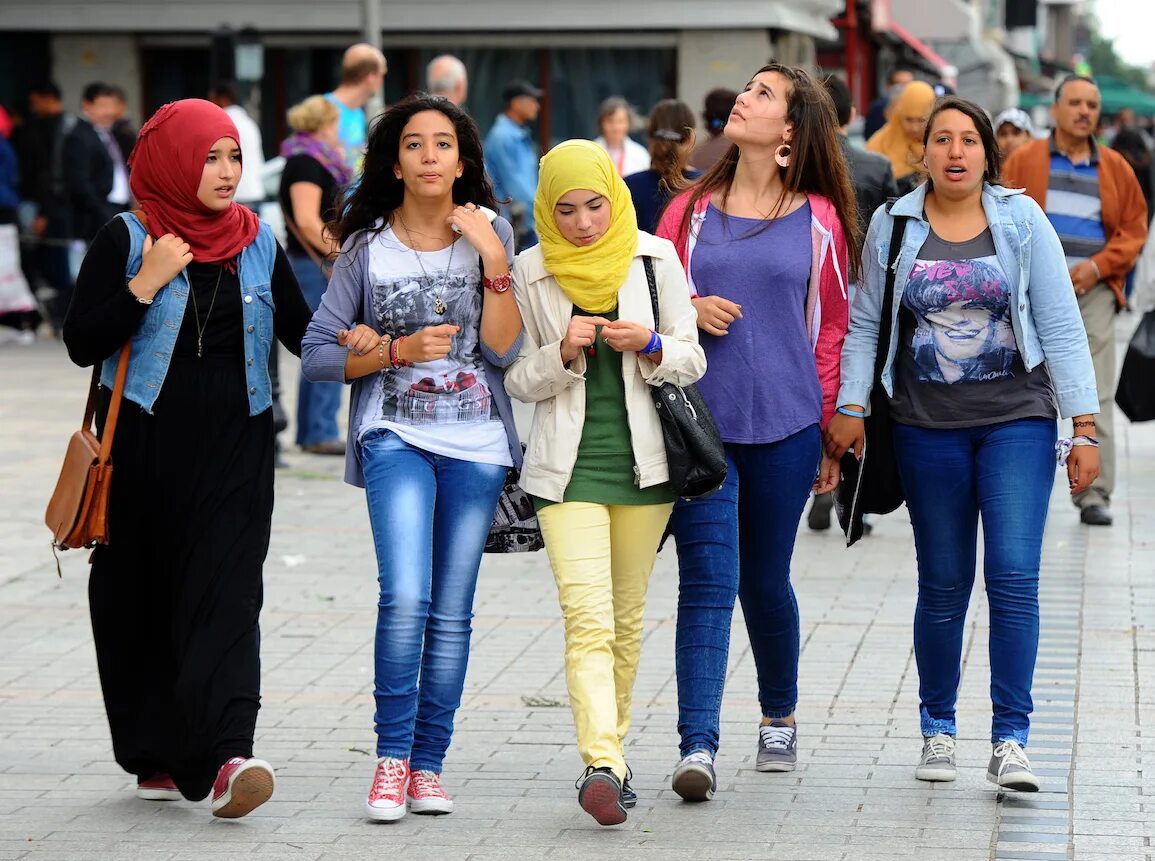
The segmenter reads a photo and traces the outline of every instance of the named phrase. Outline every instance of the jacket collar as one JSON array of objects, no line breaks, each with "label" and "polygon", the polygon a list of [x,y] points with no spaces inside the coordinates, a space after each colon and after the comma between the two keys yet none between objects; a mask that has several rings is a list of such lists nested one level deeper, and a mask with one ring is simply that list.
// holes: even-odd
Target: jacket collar
[{"label": "jacket collar", "polygon": [[[897,200],[890,211],[893,216],[903,216],[917,219],[921,221],[925,220],[924,209],[928,185],[924,182],[915,189]],[[984,183],[982,192],[984,208],[990,203],[1024,193],[1022,189],[1015,189]]]}]

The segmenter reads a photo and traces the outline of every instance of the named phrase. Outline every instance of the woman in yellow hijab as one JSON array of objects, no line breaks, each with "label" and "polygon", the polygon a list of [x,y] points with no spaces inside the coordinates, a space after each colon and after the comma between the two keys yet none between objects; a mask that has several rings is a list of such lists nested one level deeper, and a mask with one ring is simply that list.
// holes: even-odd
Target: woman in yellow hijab
[{"label": "woman in yellow hijab", "polygon": [[[577,781],[579,805],[602,825],[620,824],[635,801],[623,752],[640,649],[646,588],[673,501],[661,428],[647,387],[670,382],[683,386],[700,379],[706,368],[685,276],[672,243],[638,230],[630,193],[604,149],[591,141],[566,141],[542,158],[534,212],[541,244],[519,254],[513,269],[515,294],[526,328],[520,355],[505,373],[508,394],[536,406],[520,483],[535,501],[564,616],[567,683],[585,773]],[[652,271],[658,294],[658,322],[651,306],[647,269]]]},{"label": "woman in yellow hijab", "polygon": [[915,187],[921,179],[923,173],[922,162],[924,153],[923,138],[925,127],[936,98],[933,88],[927,83],[913,80],[904,87],[891,106],[887,123],[866,142],[866,149],[884,155],[890,160],[901,192],[905,193]]}]

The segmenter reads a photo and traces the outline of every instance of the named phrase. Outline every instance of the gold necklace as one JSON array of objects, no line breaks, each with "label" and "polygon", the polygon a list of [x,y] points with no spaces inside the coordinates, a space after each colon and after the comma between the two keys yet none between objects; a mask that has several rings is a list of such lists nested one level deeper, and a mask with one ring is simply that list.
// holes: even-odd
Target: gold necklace
[{"label": "gold necklace", "polygon": [[218,275],[208,310],[203,325],[201,322],[195,294],[195,290],[190,279],[189,288],[194,307],[194,312],[197,331],[197,358],[203,358],[203,335],[212,312],[224,269],[223,263],[218,270]]}]

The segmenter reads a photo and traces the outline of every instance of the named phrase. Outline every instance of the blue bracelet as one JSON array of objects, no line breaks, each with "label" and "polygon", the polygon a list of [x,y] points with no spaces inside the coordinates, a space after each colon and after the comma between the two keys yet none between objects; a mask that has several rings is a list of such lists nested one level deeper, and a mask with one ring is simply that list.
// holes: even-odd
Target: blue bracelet
[{"label": "blue bracelet", "polygon": [[656,332],[652,332],[651,337],[646,347],[638,351],[641,354],[648,355],[662,350],[662,344],[660,336]]},{"label": "blue bracelet", "polygon": [[839,406],[836,411],[840,414],[854,418],[864,419],[865,415],[865,412],[857,412],[850,410],[843,406]]}]

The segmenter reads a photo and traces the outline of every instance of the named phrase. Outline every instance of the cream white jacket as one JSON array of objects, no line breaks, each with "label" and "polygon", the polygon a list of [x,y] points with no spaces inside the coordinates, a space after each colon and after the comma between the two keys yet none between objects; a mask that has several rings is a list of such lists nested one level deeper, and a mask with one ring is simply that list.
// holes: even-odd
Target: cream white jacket
[{"label": "cream white jacket", "polygon": [[[540,246],[521,252],[513,266],[514,290],[526,330],[520,354],[504,375],[505,388],[512,397],[536,405],[520,482],[527,493],[559,503],[572,476],[585,419],[585,384],[586,356],[584,351],[567,367],[562,364],[560,348],[575,307],[545,268]],[[643,258],[652,257],[658,289],[663,359],[659,365],[633,352],[624,352],[622,366],[627,415],[635,462],[635,479],[642,489],[668,481],[668,470],[660,424],[648,387],[670,382],[680,386],[696,382],[705,373],[706,359],[698,341],[695,310],[691,304],[685,275],[672,243],[640,231],[636,255],[618,295],[619,318],[655,328]]]}]

